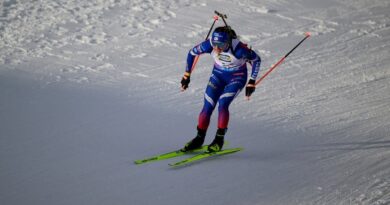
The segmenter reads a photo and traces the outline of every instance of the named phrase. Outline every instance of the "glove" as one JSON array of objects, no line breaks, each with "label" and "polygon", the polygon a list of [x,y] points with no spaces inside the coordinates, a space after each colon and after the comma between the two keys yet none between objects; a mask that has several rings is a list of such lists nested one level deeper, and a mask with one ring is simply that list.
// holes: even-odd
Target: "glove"
[{"label": "glove", "polygon": [[246,87],[245,93],[246,91],[246,96],[249,100],[249,98],[255,90],[255,81],[254,79],[250,79]]},{"label": "glove", "polygon": [[190,74],[189,72],[185,72],[184,76],[182,77],[181,84],[181,90],[183,91],[187,89],[189,85],[190,81]]}]

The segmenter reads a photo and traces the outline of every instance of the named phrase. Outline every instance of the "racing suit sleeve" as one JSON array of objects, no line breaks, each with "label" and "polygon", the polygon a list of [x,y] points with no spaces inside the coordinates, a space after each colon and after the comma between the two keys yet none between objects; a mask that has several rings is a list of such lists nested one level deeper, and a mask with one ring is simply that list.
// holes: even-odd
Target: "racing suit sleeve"
[{"label": "racing suit sleeve", "polygon": [[251,49],[250,49],[244,44],[240,42],[237,46],[235,53],[237,58],[243,58],[245,59],[251,64],[252,68],[250,79],[255,80],[256,80],[258,74],[260,70],[261,59],[259,55],[254,51]]},{"label": "racing suit sleeve", "polygon": [[196,56],[206,53],[211,53],[213,49],[209,39],[206,40],[192,48],[188,53],[187,58],[187,63],[186,67],[185,72],[191,73],[191,70],[193,66],[194,62]]}]

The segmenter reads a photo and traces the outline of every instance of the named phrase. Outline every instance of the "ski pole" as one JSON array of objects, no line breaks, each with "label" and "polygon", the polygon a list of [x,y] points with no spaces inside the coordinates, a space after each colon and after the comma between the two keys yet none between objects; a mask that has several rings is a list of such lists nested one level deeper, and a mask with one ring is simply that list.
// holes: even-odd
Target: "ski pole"
[{"label": "ski pole", "polygon": [[[206,37],[205,40],[207,40],[215,24],[218,19],[218,16],[214,16],[213,19],[214,17],[214,21],[210,28]],[[194,60],[194,62],[191,68],[191,72],[194,70],[197,63],[199,59],[199,55],[197,55]]]},{"label": "ski pole", "polygon": [[232,34],[232,31],[230,25],[229,27],[225,19],[227,18],[227,15],[225,14],[223,14],[215,10],[215,14],[222,18],[223,21],[225,25],[229,32],[229,34]]},{"label": "ski pole", "polygon": [[256,81],[255,86],[257,85],[267,76],[279,65],[296,49],[300,44],[308,38],[309,38],[311,34],[308,32],[306,32],[305,35],[306,35],[304,39],[303,39],[291,50],[275,64],[259,79]]},{"label": "ski pole", "polygon": [[215,10],[216,11],[214,11],[217,16],[221,17],[225,25],[228,26],[226,22],[225,18],[227,18],[227,15],[225,14],[223,14]]}]

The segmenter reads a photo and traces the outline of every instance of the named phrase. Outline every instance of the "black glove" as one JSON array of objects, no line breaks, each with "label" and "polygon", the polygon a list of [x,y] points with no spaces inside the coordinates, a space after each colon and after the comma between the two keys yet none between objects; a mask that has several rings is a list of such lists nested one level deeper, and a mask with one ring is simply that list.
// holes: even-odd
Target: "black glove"
[{"label": "black glove", "polygon": [[250,79],[246,87],[246,97],[247,97],[249,98],[255,90],[255,80],[251,79]]},{"label": "black glove", "polygon": [[190,81],[190,73],[188,72],[186,72],[182,78],[181,83],[181,85],[182,91],[186,90],[188,88]]}]

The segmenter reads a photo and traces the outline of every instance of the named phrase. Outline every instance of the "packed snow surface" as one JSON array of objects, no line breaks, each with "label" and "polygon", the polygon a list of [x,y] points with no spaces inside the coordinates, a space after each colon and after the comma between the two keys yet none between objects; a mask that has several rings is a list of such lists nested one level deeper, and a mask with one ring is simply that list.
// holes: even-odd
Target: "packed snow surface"
[{"label": "packed snow surface", "polygon": [[[88,1],[64,0],[1,0],[0,12],[0,203],[9,205],[30,204],[150,204],[169,205],[176,204],[265,205],[354,204],[371,205],[390,204],[390,1],[386,0],[261,0],[201,1],[179,0],[156,1],[148,0],[92,0]],[[136,166],[132,161],[180,148],[195,135],[198,114],[203,104],[203,95],[213,64],[211,57],[207,55],[201,57],[191,77],[190,89],[180,93],[180,79],[183,74],[188,50],[204,39],[213,20],[214,10],[227,14],[227,21],[235,30],[242,41],[247,43],[262,57],[261,76],[309,32],[311,36],[258,86],[249,102],[242,92],[230,107],[231,118],[227,135],[228,147],[244,147],[244,151],[232,155],[215,158],[178,169],[171,169],[167,164],[176,159]],[[216,112],[208,133],[207,144],[213,139],[216,129]]]}]

